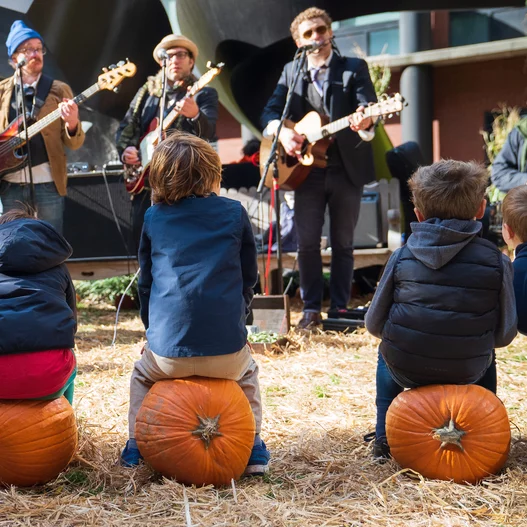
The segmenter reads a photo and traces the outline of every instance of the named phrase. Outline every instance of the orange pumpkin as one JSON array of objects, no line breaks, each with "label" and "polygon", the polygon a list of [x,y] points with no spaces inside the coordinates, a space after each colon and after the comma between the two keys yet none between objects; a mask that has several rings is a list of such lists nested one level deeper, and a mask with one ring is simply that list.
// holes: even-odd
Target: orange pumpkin
[{"label": "orange pumpkin", "polygon": [[402,392],[392,403],[387,413],[386,426],[387,438],[393,458],[404,468],[410,468],[428,478],[473,483],[500,470],[507,460],[511,437],[509,420],[504,405],[491,391],[476,385],[432,385],[418,388]]},{"label": "orange pumpkin", "polygon": [[235,381],[200,377],[192,377],[186,379],[164,380],[156,383],[148,393],[138,413],[135,430],[138,447],[147,462],[158,472],[181,483],[200,485],[212,484],[216,486],[230,484],[232,478],[238,479],[243,473],[249,459],[254,441],[255,431],[254,417],[249,403],[244,393]]},{"label": "orange pumpkin", "polygon": [[55,478],[70,462],[77,448],[77,428],[73,408],[63,396],[55,400],[45,401],[15,400],[0,401],[0,482],[11,485],[28,486],[45,483]]}]

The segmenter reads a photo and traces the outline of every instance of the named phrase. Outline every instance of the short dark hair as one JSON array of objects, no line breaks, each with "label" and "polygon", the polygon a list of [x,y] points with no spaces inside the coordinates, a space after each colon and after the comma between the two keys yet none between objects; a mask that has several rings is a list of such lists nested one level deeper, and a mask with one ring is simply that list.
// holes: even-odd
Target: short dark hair
[{"label": "short dark hair", "polygon": [[442,160],[427,166],[419,167],[408,182],[412,195],[412,200],[415,206],[423,215],[427,219],[431,218],[448,219],[461,219],[468,220],[474,218],[485,195],[489,177],[487,169],[478,163],[449,160]]},{"label": "short dark hair", "polygon": [[20,219],[36,219],[35,213],[33,209],[29,205],[19,202],[20,208],[12,209],[3,213],[0,217],[0,225],[4,224]]},{"label": "short dark hair", "polygon": [[527,241],[527,185],[521,185],[510,190],[506,195],[502,204],[502,210],[503,222],[507,224],[522,243]]},{"label": "short dark hair", "polygon": [[208,142],[194,135],[176,130],[156,147],[150,165],[149,180],[152,191],[152,202],[172,204],[191,195],[203,196],[210,195],[216,185],[221,181],[222,167],[219,156]]},{"label": "short dark hair", "polygon": [[296,16],[292,23],[291,22],[290,31],[292,36],[295,41],[299,38],[298,27],[302,22],[316,18],[320,18],[324,20],[329,29],[331,29],[332,20],[328,13],[324,10],[316,7],[312,7],[305,10]]}]

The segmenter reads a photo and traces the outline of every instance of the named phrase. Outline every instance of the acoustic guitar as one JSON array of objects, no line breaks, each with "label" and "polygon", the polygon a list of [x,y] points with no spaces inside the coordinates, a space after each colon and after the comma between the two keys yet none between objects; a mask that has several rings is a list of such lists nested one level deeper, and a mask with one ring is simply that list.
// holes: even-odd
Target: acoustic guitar
[{"label": "acoustic guitar", "polygon": [[[327,119],[312,110],[302,120],[297,123],[285,120],[284,126],[292,128],[299,134],[305,136],[305,140],[301,150],[300,159],[296,157],[287,155],[280,142],[278,144],[277,162],[278,170],[278,184],[282,190],[294,190],[300,186],[314,167],[325,167],[327,163],[326,151],[333,140],[331,136],[339,131],[349,127],[349,120],[355,113],[326,124]],[[404,98],[398,93],[390,97],[382,100],[377,103],[367,106],[362,113],[367,117],[391,117],[401,111],[404,106]],[[272,138],[263,138],[260,147],[260,158],[261,176],[263,177],[266,162],[271,152]],[[272,163],[265,177],[265,184],[268,188],[272,188],[273,180],[273,168]]]},{"label": "acoustic guitar", "polygon": [[[27,159],[27,154],[23,154],[19,150],[26,142],[26,132],[23,128],[23,114],[10,123],[8,127],[0,135],[0,179],[7,174],[18,170],[23,167]],[[137,70],[134,63],[121,61],[118,65],[103,69],[103,74],[99,75],[97,82],[72,99],[78,105],[84,103],[89,97],[102,90],[114,90],[125,78],[134,76]],[[61,112],[58,108],[52,112],[27,127],[27,139],[31,139],[52,123],[61,118]]]},{"label": "acoustic guitar", "polygon": [[[141,140],[138,148],[141,161],[141,165],[127,165],[125,171],[125,183],[126,189],[130,194],[135,195],[140,193],[144,189],[145,181],[149,171],[149,165],[151,161],[154,150],[158,143],[160,135],[159,118],[157,117],[152,120],[149,126],[146,133]],[[220,63],[214,66],[210,61],[206,64],[210,69],[203,75],[190,87],[182,100],[193,96],[211,82],[222,70],[224,63]],[[166,132],[180,114],[178,109],[175,106],[168,114],[163,121],[163,133]]]}]

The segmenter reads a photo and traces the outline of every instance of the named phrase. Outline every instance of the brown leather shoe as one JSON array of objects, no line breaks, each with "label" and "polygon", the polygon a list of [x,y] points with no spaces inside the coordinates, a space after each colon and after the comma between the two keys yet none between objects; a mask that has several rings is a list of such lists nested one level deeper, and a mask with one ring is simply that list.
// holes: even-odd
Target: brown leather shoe
[{"label": "brown leather shoe", "polygon": [[320,313],[310,312],[304,312],[302,317],[296,326],[296,329],[312,330],[321,325],[322,323],[322,318]]}]

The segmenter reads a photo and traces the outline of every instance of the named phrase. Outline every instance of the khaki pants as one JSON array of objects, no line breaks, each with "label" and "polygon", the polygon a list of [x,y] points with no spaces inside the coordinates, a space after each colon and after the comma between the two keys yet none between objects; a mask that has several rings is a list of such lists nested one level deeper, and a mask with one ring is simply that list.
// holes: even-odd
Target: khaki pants
[{"label": "khaki pants", "polygon": [[146,395],[155,382],[166,379],[176,379],[197,376],[235,380],[242,389],[250,404],[254,415],[257,435],[261,430],[262,414],[261,397],[258,379],[258,366],[252,357],[250,349],[247,345],[238,352],[225,355],[206,357],[182,357],[169,358],[155,355],[146,344],[142,358],[135,363],[130,383],[129,432],[129,438],[135,438],[135,426],[137,414]]}]

